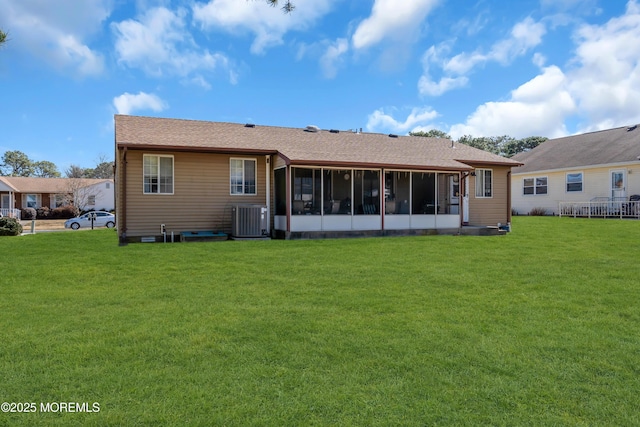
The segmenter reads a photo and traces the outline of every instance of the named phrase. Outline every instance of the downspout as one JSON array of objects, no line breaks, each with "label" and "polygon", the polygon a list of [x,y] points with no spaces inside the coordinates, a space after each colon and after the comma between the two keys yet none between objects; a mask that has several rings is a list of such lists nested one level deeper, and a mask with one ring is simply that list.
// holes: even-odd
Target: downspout
[{"label": "downspout", "polygon": [[512,218],[512,209],[511,190],[512,185],[511,180],[511,175],[512,173],[510,169],[509,170],[507,174],[507,221],[510,225]]},{"label": "downspout", "polygon": [[127,190],[126,192],[127,180],[127,170],[126,166],[127,162],[127,147],[123,147],[121,167],[122,185],[115,188],[122,187],[122,194],[121,198],[122,204],[122,208],[120,214],[121,218],[118,222],[118,224],[120,235],[120,244],[126,244],[126,233],[127,229],[126,224]]}]

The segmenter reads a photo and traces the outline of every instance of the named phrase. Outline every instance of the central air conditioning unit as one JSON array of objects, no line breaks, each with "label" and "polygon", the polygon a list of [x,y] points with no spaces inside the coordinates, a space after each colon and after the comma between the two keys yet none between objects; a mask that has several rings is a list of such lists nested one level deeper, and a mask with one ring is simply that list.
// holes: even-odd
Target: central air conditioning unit
[{"label": "central air conditioning unit", "polygon": [[267,229],[267,207],[260,205],[251,205],[246,204],[242,205],[234,205],[232,208],[232,237],[248,238],[264,237],[268,234]]}]

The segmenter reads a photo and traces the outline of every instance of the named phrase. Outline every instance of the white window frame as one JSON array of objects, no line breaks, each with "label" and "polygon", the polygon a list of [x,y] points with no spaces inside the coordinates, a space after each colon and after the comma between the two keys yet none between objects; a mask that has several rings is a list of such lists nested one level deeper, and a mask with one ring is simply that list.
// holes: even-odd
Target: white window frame
[{"label": "white window frame", "polygon": [[36,209],[41,206],[41,195],[39,194],[33,193],[29,193],[24,195],[24,199],[23,208],[30,208],[29,203],[29,197],[32,196],[35,198],[35,204],[32,208]]},{"label": "white window frame", "polygon": [[[548,176],[537,176],[531,177],[523,178],[523,196],[527,197],[530,196],[544,196],[548,195],[548,186],[549,188]],[[538,184],[538,180],[545,179],[547,184],[543,186]],[[525,183],[526,180],[533,180],[533,186],[526,186]],[[530,194],[525,193],[525,188],[533,188],[533,193],[528,193]],[[538,189],[543,187],[546,188],[546,192],[540,193]]]},{"label": "white window frame", "polygon": [[[571,172],[567,172],[565,176],[565,192],[568,193],[580,193],[584,191],[584,175],[583,171],[573,171]],[[569,190],[568,187],[569,184],[568,179],[569,175],[577,175],[578,173],[581,177],[580,182],[580,190]],[[571,184],[575,184],[577,183],[573,183]]]},{"label": "white window frame", "polygon": [[[476,169],[475,172],[476,175],[475,180],[475,198],[493,198],[494,178],[493,169]],[[485,185],[486,175],[487,171],[490,174],[491,186],[489,190],[490,194],[488,195],[485,194]]]},{"label": "white window frame", "polygon": [[[230,195],[235,196],[253,196],[257,195],[258,187],[258,163],[256,158],[251,158],[231,157],[229,163],[230,167],[229,172],[230,182],[229,180],[230,188]],[[254,192],[247,192],[247,185],[245,167],[245,162],[249,161],[254,163]],[[234,172],[240,172],[242,175],[241,182],[242,192],[237,191],[236,186],[234,183]],[[238,170],[236,166],[234,166],[234,162],[241,162],[242,166],[241,170]]]},{"label": "white window frame", "polygon": [[[143,163],[142,167],[143,177],[142,181],[143,183],[143,194],[148,195],[173,195],[175,190],[175,160],[173,155],[165,155],[147,154],[143,154]],[[154,157],[157,158],[157,168],[158,168],[156,177],[157,181],[155,185],[157,186],[157,191],[146,191],[146,185],[145,180],[146,176],[145,165],[145,159]],[[160,160],[162,158],[171,158],[171,192],[161,192],[162,184],[161,186]]]},{"label": "white window frame", "polygon": [[96,195],[89,195],[87,199],[87,205],[91,206],[95,206],[96,204]]},{"label": "white window frame", "polygon": [[68,203],[69,196],[67,195],[58,193],[51,196],[51,209],[64,206],[68,204],[67,201]]}]

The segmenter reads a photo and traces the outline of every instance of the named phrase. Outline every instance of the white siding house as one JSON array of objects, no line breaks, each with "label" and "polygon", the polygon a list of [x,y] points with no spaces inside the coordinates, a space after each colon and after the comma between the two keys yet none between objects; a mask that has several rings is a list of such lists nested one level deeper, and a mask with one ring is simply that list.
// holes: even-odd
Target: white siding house
[{"label": "white siding house", "polygon": [[549,140],[530,151],[516,155],[512,158],[525,164],[512,170],[512,208],[518,215],[526,215],[535,209],[544,209],[548,215],[559,215],[562,207],[595,205],[604,203],[611,207],[614,202],[626,207],[631,197],[640,194],[640,129],[630,126]]}]

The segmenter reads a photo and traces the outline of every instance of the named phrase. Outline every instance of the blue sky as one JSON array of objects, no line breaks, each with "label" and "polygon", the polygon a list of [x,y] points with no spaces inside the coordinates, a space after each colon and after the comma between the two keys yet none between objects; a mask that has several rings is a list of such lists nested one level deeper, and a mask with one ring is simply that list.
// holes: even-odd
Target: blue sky
[{"label": "blue sky", "polygon": [[0,0],[0,28],[9,33],[9,41],[0,50],[0,155],[9,150],[22,150],[33,160],[53,161],[62,173],[70,164],[93,168],[101,158],[113,159],[113,114],[126,114],[297,127],[316,125],[325,129],[362,129],[369,132],[406,134],[416,130],[440,129],[454,136],[558,136],[640,123],[640,0],[294,0],[296,10],[288,15],[260,0],[55,0]]}]

